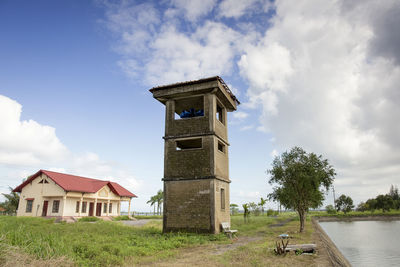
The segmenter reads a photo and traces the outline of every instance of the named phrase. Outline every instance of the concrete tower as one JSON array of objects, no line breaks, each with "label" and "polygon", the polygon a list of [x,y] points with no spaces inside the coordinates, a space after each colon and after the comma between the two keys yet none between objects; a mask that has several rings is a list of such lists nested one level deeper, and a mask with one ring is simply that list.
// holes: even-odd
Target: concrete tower
[{"label": "concrete tower", "polygon": [[227,118],[227,112],[234,111],[239,102],[222,79],[217,76],[204,79],[156,87],[150,89],[154,97],[166,106],[165,128],[164,167],[164,205],[163,232],[180,231],[219,233],[221,222],[230,222],[229,183],[228,149]]}]

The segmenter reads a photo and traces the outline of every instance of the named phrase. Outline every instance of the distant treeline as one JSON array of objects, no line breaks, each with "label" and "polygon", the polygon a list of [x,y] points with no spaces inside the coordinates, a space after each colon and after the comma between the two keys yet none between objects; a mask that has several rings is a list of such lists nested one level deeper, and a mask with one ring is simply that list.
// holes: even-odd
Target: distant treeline
[{"label": "distant treeline", "polygon": [[375,198],[369,199],[365,202],[361,202],[357,207],[356,211],[372,211],[381,209],[383,212],[388,211],[392,209],[400,210],[400,198],[399,191],[397,186],[391,185],[390,189],[388,194],[383,195],[379,195]]}]

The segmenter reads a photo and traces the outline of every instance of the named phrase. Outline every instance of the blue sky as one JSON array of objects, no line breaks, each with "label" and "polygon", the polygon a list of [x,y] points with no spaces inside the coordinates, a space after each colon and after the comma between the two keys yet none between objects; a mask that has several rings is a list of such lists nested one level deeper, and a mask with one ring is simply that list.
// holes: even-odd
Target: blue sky
[{"label": "blue sky", "polygon": [[258,0],[240,1],[230,0],[220,1],[212,0],[194,1],[173,0],[161,1],[0,1],[0,161],[0,192],[7,192],[7,186],[17,186],[23,178],[39,169],[48,169],[119,182],[140,197],[135,202],[135,210],[149,211],[146,201],[162,187],[163,157],[164,107],[154,99],[148,91],[153,86],[220,75],[243,103],[229,118],[231,202],[239,204],[265,197],[271,190],[266,173],[273,156],[297,145],[328,158],[337,170],[336,191],[353,197],[357,202],[387,191],[391,184],[398,184],[400,166],[398,113],[400,97],[397,89],[400,78],[398,29],[394,29],[400,8],[398,1],[354,1],[352,5],[343,1],[276,1]]}]

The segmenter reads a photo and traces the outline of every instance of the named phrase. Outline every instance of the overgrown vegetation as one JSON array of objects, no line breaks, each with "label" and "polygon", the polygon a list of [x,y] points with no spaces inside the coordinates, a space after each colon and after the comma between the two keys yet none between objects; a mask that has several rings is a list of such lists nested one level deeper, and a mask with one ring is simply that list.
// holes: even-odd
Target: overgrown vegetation
[{"label": "overgrown vegetation", "polygon": [[204,244],[211,242],[229,242],[224,235],[208,235],[181,233],[162,234],[160,221],[157,226],[136,228],[110,222],[100,221],[94,224],[83,223],[67,224],[59,224],[47,219],[22,217],[0,216],[0,262],[5,260],[1,258],[10,247],[18,247],[25,253],[32,255],[37,259],[53,259],[64,257],[70,259],[80,266],[99,266],[122,265],[128,262],[134,264],[140,262],[141,258],[151,256],[155,258],[170,255],[175,248]]},{"label": "overgrown vegetation", "polygon": [[13,188],[9,187],[10,193],[8,194],[3,193],[2,195],[7,199],[4,202],[0,203],[0,207],[4,209],[4,213],[11,215],[16,213],[17,207],[18,209],[19,199],[19,194],[14,192],[13,193]]},{"label": "overgrown vegetation", "polygon": [[89,216],[87,217],[83,217],[78,219],[78,222],[95,222],[100,220],[102,220],[96,217]]},{"label": "overgrown vegetation", "polygon": [[114,221],[131,220],[129,216],[127,215],[123,215],[114,217],[113,218]]}]

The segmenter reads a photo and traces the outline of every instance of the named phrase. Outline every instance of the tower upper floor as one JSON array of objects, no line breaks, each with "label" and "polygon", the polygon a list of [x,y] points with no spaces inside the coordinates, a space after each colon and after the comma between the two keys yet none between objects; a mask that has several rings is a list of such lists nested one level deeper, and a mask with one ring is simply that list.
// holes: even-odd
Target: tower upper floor
[{"label": "tower upper floor", "polygon": [[223,80],[218,76],[198,80],[155,87],[150,90],[155,98],[166,106],[165,135],[165,139],[214,134],[226,142],[227,142],[227,112],[234,111],[240,103],[230,90]]}]

